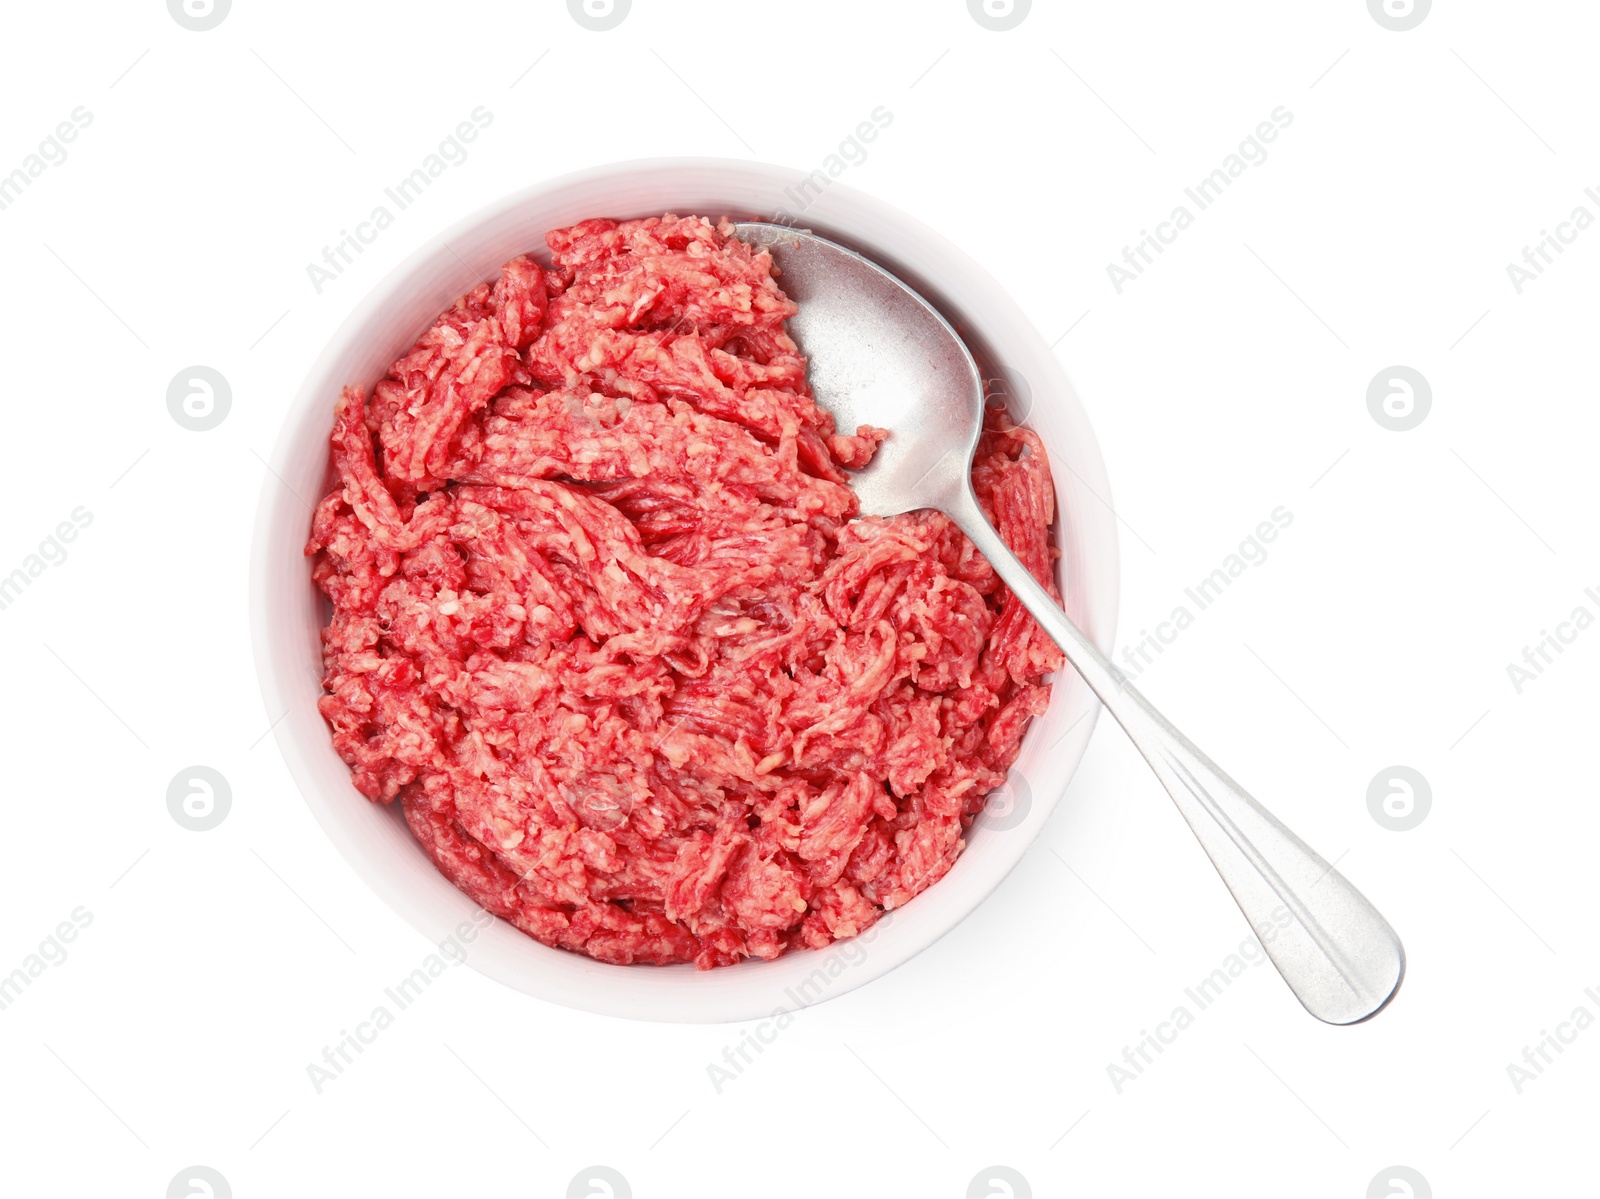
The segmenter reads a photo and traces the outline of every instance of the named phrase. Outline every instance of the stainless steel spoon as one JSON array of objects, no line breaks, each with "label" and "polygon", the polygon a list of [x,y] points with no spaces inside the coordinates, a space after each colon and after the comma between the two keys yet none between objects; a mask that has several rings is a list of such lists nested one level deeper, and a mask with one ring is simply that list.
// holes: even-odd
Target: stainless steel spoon
[{"label": "stainless steel spoon", "polygon": [[1118,721],[1163,783],[1254,929],[1283,924],[1262,947],[1310,1014],[1333,1025],[1351,1024],[1378,1013],[1396,993],[1404,972],[1404,947],[1383,917],[1352,885],[1206,757],[1147,701],[1069,618],[1010,551],[984,516],[971,487],[970,470],[982,425],[985,402],[980,368],[953,328],[926,300],[894,276],[857,253],[815,235],[775,224],[748,222],[735,226],[741,240],[768,247],[782,273],[781,286],[801,306],[789,329],[810,359],[810,382],[818,402],[832,413],[842,432],[868,424],[893,430],[868,466],[851,477],[863,513],[886,516],[924,508],[940,509],[970,538]]}]

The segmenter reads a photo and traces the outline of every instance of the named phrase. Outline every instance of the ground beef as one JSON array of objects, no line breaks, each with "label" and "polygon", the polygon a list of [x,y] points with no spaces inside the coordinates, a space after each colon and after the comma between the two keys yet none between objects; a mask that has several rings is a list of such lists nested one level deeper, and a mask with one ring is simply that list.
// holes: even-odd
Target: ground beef
[{"label": "ground beef", "polygon": [[[703,219],[667,217],[633,221],[591,220],[548,234],[551,268],[525,255],[455,302],[366,396],[348,386],[336,403],[331,455],[340,482],[316,509],[309,544],[315,582],[331,600],[321,709],[358,790],[374,802],[400,802],[412,831],[441,871],[476,902],[540,941],[614,963],[692,962],[703,969],[852,937],[941,878],[963,849],[963,832],[1012,764],[1030,719],[1044,710],[1060,654],[960,532],[939,513],[860,519],[845,469],[868,462],[886,431],[839,433],[811,396],[770,257]],[[1051,590],[1053,487],[1040,441],[992,407],[972,472],[979,498],[1004,538]]]}]

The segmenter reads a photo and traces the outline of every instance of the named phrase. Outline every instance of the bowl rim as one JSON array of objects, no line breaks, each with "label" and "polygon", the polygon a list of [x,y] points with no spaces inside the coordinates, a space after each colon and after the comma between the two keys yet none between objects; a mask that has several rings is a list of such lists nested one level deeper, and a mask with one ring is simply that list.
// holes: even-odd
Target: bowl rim
[{"label": "bowl rim", "polygon": [[[249,616],[256,671],[277,747],[303,801],[348,866],[400,917],[437,945],[441,926],[421,895],[406,891],[419,878],[397,879],[399,865],[380,865],[339,820],[297,720],[289,720],[297,692],[275,630],[273,597],[281,583],[281,511],[293,493],[279,477],[295,452],[304,450],[306,422],[320,408],[331,414],[333,369],[358,338],[375,339],[377,319],[417,285],[417,277],[457,240],[571,189],[695,173],[721,177],[716,186],[731,188],[737,176],[763,187],[778,177],[809,178],[805,170],[750,160],[707,157],[656,157],[599,164],[538,181],[494,199],[423,239],[353,304],[311,363],[281,420],[260,490],[250,551]],[[618,970],[665,978],[693,967],[615,966],[545,946],[498,919],[488,937],[497,948],[462,953],[463,961],[514,990],[579,1010],[663,1022],[735,1023],[775,1015],[838,997],[886,974],[941,939],[988,898],[1023,857],[1076,773],[1101,708],[1071,668],[1063,668],[1052,699],[1053,709],[1064,690],[1079,695],[1084,711],[1057,743],[1070,761],[1057,787],[1030,811],[998,864],[957,897],[952,887],[938,904],[943,917],[919,919],[906,913],[931,914],[931,905],[912,903],[887,914],[863,934],[803,957],[831,973],[841,957],[848,967],[815,998],[783,990],[794,1005],[755,1003],[737,988],[707,986],[720,976],[777,964],[748,962],[699,973],[701,998],[647,999],[636,988],[616,986]],[[1079,590],[1093,609],[1084,631],[1108,655],[1114,642],[1120,589],[1119,541],[1103,457],[1075,390],[1036,327],[987,270],[941,233],[866,192],[832,181],[822,194],[824,213],[841,203],[888,229],[902,231],[927,260],[958,267],[964,286],[960,306],[891,254],[864,251],[923,290],[943,309],[994,314],[988,322],[1028,346],[1030,357],[1046,362],[1067,419],[1077,427],[1075,489],[1093,497],[1111,515],[1096,518],[1092,539],[1100,564]],[[563,964],[559,978],[529,986],[516,944],[586,964]],[[1058,542],[1067,511],[1061,497],[1068,488],[1052,451],[1056,477]],[[972,853],[970,843],[949,874],[916,897],[920,903],[941,890]],[[879,947],[882,935],[908,919],[914,931]],[[861,249],[861,241],[822,220],[816,227]],[[313,712],[323,735],[320,757],[332,750],[325,723]],[[1026,744],[1047,716],[1034,719]],[[852,948],[876,946],[853,960]],[[351,786],[345,799],[366,801]],[[418,846],[420,860],[442,880]],[[776,962],[802,957],[796,950]],[[319,662],[313,669],[320,695]],[[314,444],[326,447],[326,432]]]}]

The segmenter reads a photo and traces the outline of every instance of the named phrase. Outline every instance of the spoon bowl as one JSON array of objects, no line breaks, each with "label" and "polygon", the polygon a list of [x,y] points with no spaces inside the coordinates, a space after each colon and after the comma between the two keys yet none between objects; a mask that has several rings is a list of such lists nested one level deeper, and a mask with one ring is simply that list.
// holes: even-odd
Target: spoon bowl
[{"label": "spoon bowl", "polygon": [[949,322],[926,299],[866,257],[826,239],[779,224],[748,222],[735,224],[737,237],[769,249],[780,266],[782,287],[800,309],[787,323],[790,333],[810,356],[808,380],[819,403],[833,415],[838,430],[853,434],[860,425],[871,425],[892,430],[869,464],[850,478],[863,514],[889,516],[922,508],[944,509],[963,491],[982,427],[984,406],[983,377],[973,356]]}]

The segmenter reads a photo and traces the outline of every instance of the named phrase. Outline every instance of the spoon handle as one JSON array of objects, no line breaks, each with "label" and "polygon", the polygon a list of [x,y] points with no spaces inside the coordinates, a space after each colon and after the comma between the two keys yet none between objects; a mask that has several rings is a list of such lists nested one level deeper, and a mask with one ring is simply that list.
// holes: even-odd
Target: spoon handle
[{"label": "spoon handle", "polygon": [[1398,989],[1405,967],[1404,949],[1392,928],[1360,892],[1228,776],[1161,715],[1057,605],[989,524],[970,489],[945,511],[969,537],[1122,726],[1167,789],[1290,989],[1314,1017],[1339,1026],[1364,1020],[1382,1009]]}]

